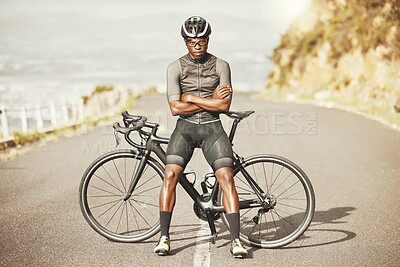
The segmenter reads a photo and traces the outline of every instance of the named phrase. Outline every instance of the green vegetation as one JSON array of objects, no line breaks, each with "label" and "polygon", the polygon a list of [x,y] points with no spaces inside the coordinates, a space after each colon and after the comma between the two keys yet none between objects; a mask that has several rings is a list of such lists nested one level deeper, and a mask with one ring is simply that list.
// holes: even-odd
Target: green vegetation
[{"label": "green vegetation", "polygon": [[16,131],[13,133],[14,139],[14,143],[17,145],[24,145],[30,143],[32,143],[44,138],[46,134],[42,133],[36,133],[38,132],[32,133],[24,133]]},{"label": "green vegetation", "polygon": [[308,10],[298,20],[293,23],[287,32],[282,38],[271,59],[274,65],[274,70],[268,76],[266,96],[272,98],[286,98],[289,94],[291,99],[312,99],[320,101],[335,102],[341,105],[349,106],[360,112],[385,119],[388,123],[400,125],[399,116],[393,112],[393,106],[400,95],[400,81],[397,76],[400,71],[400,4],[398,0],[313,0]]},{"label": "green vegetation", "polygon": [[98,85],[100,86],[96,86],[94,90],[92,91],[90,96],[82,96],[83,102],[85,106],[93,96],[106,92],[112,91],[114,88],[113,86],[107,85]]},{"label": "green vegetation", "polygon": [[100,94],[106,92],[112,91],[113,90],[113,86],[109,86],[99,85],[101,86],[96,86],[96,87],[92,93],[91,95],[94,96],[92,95]]}]

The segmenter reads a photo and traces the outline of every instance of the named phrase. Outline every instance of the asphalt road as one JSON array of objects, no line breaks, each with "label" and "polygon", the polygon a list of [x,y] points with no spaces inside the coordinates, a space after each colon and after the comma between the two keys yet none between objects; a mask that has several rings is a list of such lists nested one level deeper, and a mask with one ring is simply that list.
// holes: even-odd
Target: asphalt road
[{"label": "asphalt road", "polygon": [[[235,143],[235,150],[244,156],[263,153],[279,154],[293,160],[307,173],[313,184],[317,203],[314,219],[304,237],[283,249],[250,249],[250,258],[236,261],[229,254],[229,235],[222,223],[218,224],[219,236],[215,245],[202,241],[208,230],[193,213],[190,198],[179,188],[177,204],[171,224],[172,256],[158,257],[152,251],[156,243],[158,235],[142,243],[126,244],[110,242],[93,231],[84,219],[79,209],[78,190],[81,177],[86,167],[99,155],[114,148],[114,137],[110,126],[115,119],[111,117],[107,126],[87,129],[80,135],[38,145],[31,151],[13,160],[0,163],[0,266],[7,266],[332,266],[398,266],[400,259],[400,133],[379,123],[360,116],[342,111],[306,105],[267,102],[236,94],[231,110],[253,110],[257,112],[240,124]],[[166,136],[173,130],[175,120],[169,113],[164,95],[141,98],[132,113],[149,116],[149,120],[163,124],[162,134]],[[209,169],[200,151],[196,151],[191,164],[201,176]]]}]

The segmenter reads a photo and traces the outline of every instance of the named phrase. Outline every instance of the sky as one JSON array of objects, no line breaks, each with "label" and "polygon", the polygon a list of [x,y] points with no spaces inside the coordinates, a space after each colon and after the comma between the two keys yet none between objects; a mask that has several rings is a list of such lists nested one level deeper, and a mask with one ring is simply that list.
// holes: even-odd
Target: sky
[{"label": "sky", "polygon": [[292,21],[306,8],[311,0],[256,0],[252,1],[234,0],[215,1],[211,0],[169,0],[94,0],[0,0],[0,91],[9,91],[17,85],[24,83],[23,88],[37,87],[52,86],[59,87],[62,83],[77,84],[78,92],[80,84],[98,84],[127,83],[150,84],[165,88],[165,69],[168,64],[187,52],[179,33],[182,22],[191,15],[201,15],[209,21],[213,30],[209,47],[209,52],[229,62],[231,66],[234,86],[246,90],[263,88],[268,74],[272,67],[269,58]]},{"label": "sky", "polygon": [[176,0],[165,1],[159,0],[113,0],[71,0],[67,1],[61,0],[37,0],[33,1],[27,0],[0,0],[0,17],[5,17],[17,14],[42,14],[58,12],[65,12],[78,13],[90,15],[98,15],[113,18],[132,17],[146,15],[154,15],[162,13],[167,13],[179,11],[179,13],[187,13],[190,17],[195,9],[197,14],[206,14],[212,12],[223,14],[229,14],[240,17],[247,18],[258,18],[264,21],[267,17],[276,17],[281,23],[286,24],[299,14],[310,1],[308,0],[252,0],[251,2],[239,0],[221,0],[217,1],[209,0],[192,0],[194,1]]}]

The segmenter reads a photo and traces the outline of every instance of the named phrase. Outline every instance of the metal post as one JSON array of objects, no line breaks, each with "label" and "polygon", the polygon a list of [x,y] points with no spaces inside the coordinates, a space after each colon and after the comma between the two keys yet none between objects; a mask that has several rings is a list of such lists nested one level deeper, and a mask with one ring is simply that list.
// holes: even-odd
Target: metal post
[{"label": "metal post", "polygon": [[95,112],[94,115],[100,115],[101,113],[101,105],[100,101],[99,96],[94,96],[93,99],[93,103]]},{"label": "metal post", "polygon": [[78,114],[78,121],[79,123],[83,123],[84,122],[85,114],[85,107],[83,101],[83,99],[81,99],[78,105],[79,105]]},{"label": "metal post", "polygon": [[107,101],[108,106],[108,110],[111,109],[113,109],[117,104],[117,102],[115,96],[114,91],[111,91],[108,95],[106,99]]},{"label": "metal post", "polygon": [[64,103],[62,107],[63,114],[63,118],[65,126],[68,126],[69,124],[69,119],[68,108],[67,103]]},{"label": "metal post", "polygon": [[26,133],[27,131],[28,133],[28,124],[26,108],[24,107],[22,108],[21,109],[21,116],[22,132]]},{"label": "metal post", "polygon": [[7,117],[6,110],[4,107],[0,107],[1,120],[2,130],[3,139],[8,139],[10,138],[8,125],[8,121]]},{"label": "metal post", "polygon": [[53,101],[50,105],[51,121],[52,127],[55,128],[56,128],[57,124],[57,114],[55,104]]},{"label": "metal post", "polygon": [[78,106],[76,104],[72,104],[71,109],[71,121],[76,124],[77,122],[78,124]]},{"label": "metal post", "polygon": [[40,132],[44,131],[43,130],[43,120],[42,115],[41,108],[39,104],[37,104],[36,107],[36,122],[37,130]]}]

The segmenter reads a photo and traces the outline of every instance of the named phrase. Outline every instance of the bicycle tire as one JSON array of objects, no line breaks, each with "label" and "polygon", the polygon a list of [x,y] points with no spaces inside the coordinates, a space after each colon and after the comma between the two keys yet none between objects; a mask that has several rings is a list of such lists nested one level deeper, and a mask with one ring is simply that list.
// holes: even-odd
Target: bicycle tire
[{"label": "bicycle tire", "polygon": [[79,200],[81,211],[89,225],[98,233],[103,236],[112,241],[119,242],[140,242],[153,236],[160,231],[159,216],[159,205],[158,201],[164,173],[164,169],[161,164],[151,157],[149,159],[142,175],[130,198],[126,201],[123,199],[128,188],[130,180],[127,176],[132,177],[142,156],[138,151],[132,150],[120,150],[107,153],[96,159],[87,169],[82,178],[79,189]]},{"label": "bicycle tire", "polygon": [[[278,248],[289,244],[296,240],[306,231],[312,220],[315,208],[315,200],[314,191],[311,183],[306,174],[295,164],[289,160],[283,157],[274,155],[259,155],[244,160],[242,165],[257,183],[275,202],[275,206],[269,210],[262,207],[252,208],[241,210],[240,221],[240,239],[244,242],[253,247],[266,248]],[[238,166],[234,171],[235,186],[238,192],[239,202],[252,201],[262,203],[248,183]],[[222,222],[230,229],[225,213],[221,213]],[[222,190],[219,191],[217,202],[222,204]],[[286,182],[288,187],[282,187]]]}]

